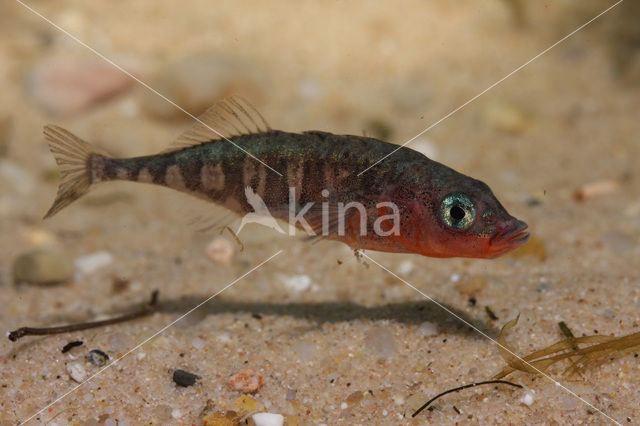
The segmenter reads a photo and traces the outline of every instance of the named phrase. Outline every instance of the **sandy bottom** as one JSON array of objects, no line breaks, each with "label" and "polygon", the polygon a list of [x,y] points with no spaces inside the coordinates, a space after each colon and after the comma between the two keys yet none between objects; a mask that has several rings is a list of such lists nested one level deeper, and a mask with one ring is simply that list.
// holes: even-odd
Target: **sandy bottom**
[{"label": "sandy bottom", "polygon": [[[427,399],[448,388],[491,378],[504,364],[495,345],[467,324],[494,338],[503,324],[520,313],[520,323],[507,337],[522,356],[563,338],[557,323],[564,320],[577,336],[596,334],[620,336],[638,331],[640,304],[639,244],[640,212],[638,89],[616,77],[606,36],[608,15],[534,62],[417,140],[414,147],[462,172],[485,181],[511,213],[529,224],[538,249],[493,260],[438,259],[371,252],[359,261],[346,246],[326,241],[312,245],[256,227],[241,232],[244,251],[237,250],[229,266],[214,263],[205,252],[214,235],[195,234],[184,222],[183,197],[165,189],[133,184],[105,185],[51,220],[40,221],[56,192],[55,168],[41,135],[42,124],[58,123],[118,154],[126,156],[157,152],[190,123],[187,119],[159,120],[141,107],[147,94],[138,86],[93,108],[62,117],[47,115],[28,95],[24,82],[31,68],[50,55],[90,58],[92,54],[17,3],[8,2],[0,19],[0,118],[9,117],[13,124],[0,165],[0,322],[5,332],[23,326],[49,326],[130,311],[146,301],[154,288],[161,292],[158,313],[129,323],[47,337],[27,337],[15,343],[0,339],[0,424],[30,420],[36,424],[198,424],[207,399],[221,412],[247,409],[227,383],[231,375],[247,367],[264,376],[265,384],[252,396],[265,410],[287,416],[287,424],[507,424],[594,424],[640,422],[639,359],[632,352],[587,369],[581,377],[564,377],[562,365],[549,370],[562,387],[544,378],[518,373],[508,377],[527,388],[483,387],[444,397],[413,420],[409,415]],[[320,129],[337,133],[388,132],[388,139],[401,144],[598,13],[600,2],[576,11],[563,4],[528,11],[525,27],[518,26],[504,2],[429,3],[406,0],[398,4],[361,2],[343,4],[271,2],[269,8],[226,2],[112,2],[96,5],[78,1],[32,2],[37,10],[116,61],[128,61],[145,81],[166,63],[197,53],[236,56],[264,77],[258,90],[247,93],[274,127],[289,130]],[[113,260],[105,267],[79,272],[70,283],[46,287],[12,283],[11,264],[17,256],[36,247],[49,247],[72,260],[104,250]],[[605,180],[614,182],[602,192],[579,203],[573,193],[583,185]],[[171,377],[177,367],[201,376],[193,387],[177,387]],[[90,349],[100,349],[111,357],[104,371],[83,359]],[[69,363],[82,369],[89,380],[80,386],[70,377]],[[222,293],[180,321],[156,334],[190,309],[223,289]],[[77,339],[85,344],[61,354],[62,346]],[[484,307],[491,307],[498,319],[489,319]]]}]

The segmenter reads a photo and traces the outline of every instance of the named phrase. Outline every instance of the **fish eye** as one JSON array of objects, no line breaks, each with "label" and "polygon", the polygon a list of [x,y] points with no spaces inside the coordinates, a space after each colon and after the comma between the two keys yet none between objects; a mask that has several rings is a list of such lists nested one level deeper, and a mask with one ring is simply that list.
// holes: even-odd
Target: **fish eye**
[{"label": "fish eye", "polygon": [[447,226],[457,230],[464,230],[470,227],[474,222],[476,214],[474,206],[468,196],[460,193],[453,193],[445,197],[440,206],[441,217],[443,221]]}]

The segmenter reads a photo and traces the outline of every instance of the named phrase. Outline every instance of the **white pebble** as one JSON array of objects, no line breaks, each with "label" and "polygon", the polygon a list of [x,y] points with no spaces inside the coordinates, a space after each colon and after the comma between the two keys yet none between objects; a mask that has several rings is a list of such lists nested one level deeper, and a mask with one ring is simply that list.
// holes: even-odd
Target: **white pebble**
[{"label": "white pebble", "polygon": [[251,416],[256,426],[282,426],[284,423],[284,418],[281,414],[267,413],[258,413]]},{"label": "white pebble", "polygon": [[411,273],[414,269],[414,265],[412,261],[408,260],[404,260],[406,261],[401,262],[398,268],[398,272],[402,275],[407,275]]},{"label": "white pebble", "polygon": [[205,344],[205,342],[202,338],[196,337],[191,342],[193,347],[197,349],[201,349],[204,348]]},{"label": "white pebble", "polygon": [[344,409],[348,408],[348,404],[346,402],[342,402],[340,408],[344,410]]},{"label": "white pebble", "polygon": [[116,420],[111,418],[109,418],[105,420],[105,426],[117,426],[117,424],[118,424]]},{"label": "white pebble", "polygon": [[532,405],[534,400],[533,395],[533,390],[530,390],[525,393],[525,395],[519,401],[528,406],[530,406]]},{"label": "white pebble", "polygon": [[228,240],[224,238],[220,237],[216,237],[209,243],[206,249],[206,253],[209,258],[216,263],[223,266],[229,266],[232,262],[234,255],[235,250],[233,244]]},{"label": "white pebble", "polygon": [[296,275],[289,277],[283,276],[282,280],[287,288],[293,291],[298,292],[302,292],[306,290],[311,286],[312,282],[311,278],[309,276],[300,274],[302,275]]},{"label": "white pebble", "polygon": [[385,416],[389,415],[388,414],[388,412],[386,409],[382,411],[382,415]]},{"label": "white pebble", "polygon": [[69,363],[66,367],[67,371],[72,379],[77,382],[80,383],[85,379],[86,375],[86,371],[84,367],[78,362]]},{"label": "white pebble", "polygon": [[174,409],[171,413],[171,414],[174,419],[178,419],[182,417],[182,412],[180,410],[176,409]]},{"label": "white pebble", "polygon": [[421,323],[418,328],[419,331],[422,336],[427,337],[434,336],[438,334],[438,329],[436,325],[434,323],[426,321],[426,322]]},{"label": "white pebble", "polygon": [[136,357],[138,360],[142,360],[146,357],[146,353],[145,352],[141,352],[137,354]]},{"label": "white pebble", "polygon": [[107,266],[113,262],[113,256],[109,252],[105,251],[99,251],[87,255],[76,258],[74,262],[74,266],[77,273],[81,275],[86,275],[96,271]]}]

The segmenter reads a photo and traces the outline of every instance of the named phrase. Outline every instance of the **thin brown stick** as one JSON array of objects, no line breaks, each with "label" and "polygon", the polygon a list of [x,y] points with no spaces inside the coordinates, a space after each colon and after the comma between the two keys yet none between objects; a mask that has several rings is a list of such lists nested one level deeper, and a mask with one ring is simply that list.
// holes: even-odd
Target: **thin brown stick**
[{"label": "thin brown stick", "polygon": [[469,388],[481,385],[492,384],[505,384],[519,388],[523,388],[523,386],[518,384],[503,380],[490,380],[481,382],[469,384],[451,389],[443,392],[437,395],[428,401],[424,404],[412,414],[412,418],[416,416],[434,402],[434,401],[447,394],[460,391]]},{"label": "thin brown stick", "polygon": [[54,327],[41,328],[23,327],[10,332],[8,336],[9,340],[14,342],[23,337],[31,335],[50,335],[71,332],[110,325],[133,320],[153,313],[157,308],[158,290],[154,290],[151,296],[151,300],[143,308],[136,312],[100,321],[86,322]]}]

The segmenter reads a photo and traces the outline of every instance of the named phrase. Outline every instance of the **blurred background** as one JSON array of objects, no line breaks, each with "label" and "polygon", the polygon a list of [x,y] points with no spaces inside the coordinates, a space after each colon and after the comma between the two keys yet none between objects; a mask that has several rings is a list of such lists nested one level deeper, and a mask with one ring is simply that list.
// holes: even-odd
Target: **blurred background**
[{"label": "blurred background", "polygon": [[[42,136],[43,124],[58,124],[120,157],[149,154],[162,150],[193,122],[187,115],[92,52],[90,47],[196,116],[229,94],[240,94],[254,104],[274,128],[290,131],[316,130],[369,135],[400,145],[613,4],[603,0],[526,2],[522,0],[354,2],[121,1],[99,2],[27,0],[42,18],[17,1],[0,4],[0,299],[5,303],[0,319],[6,331],[25,325],[48,325],[124,309],[156,288],[176,306],[150,320],[75,336],[52,337],[27,344],[0,343],[2,361],[0,398],[8,421],[22,419],[70,387],[59,348],[73,337],[81,337],[111,354],[122,353],[182,312],[282,248],[288,253],[221,295],[215,307],[197,314],[178,332],[172,330],[139,367],[127,364],[110,376],[143,388],[120,395],[116,384],[87,385],[82,397],[61,402],[50,415],[65,411],[67,421],[117,418],[122,423],[153,419],[159,422],[197,421],[208,397],[227,409],[238,395],[225,386],[225,378],[246,361],[269,378],[260,404],[302,422],[401,421],[421,397],[454,382],[485,378],[502,364],[487,340],[462,329],[436,307],[418,310],[425,299],[375,265],[357,261],[345,246],[324,241],[314,246],[259,230],[242,235],[243,251],[230,236],[194,235],[184,224],[178,196],[166,189],[123,183],[105,185],[49,221],[40,221],[57,192],[58,172]],[[487,183],[511,214],[530,223],[533,241],[515,254],[494,261],[424,258],[408,255],[374,254],[381,263],[493,335],[502,323],[520,312],[523,318],[513,338],[527,340],[520,348],[530,350],[558,339],[557,320],[567,319],[577,335],[599,329],[620,335],[640,322],[637,264],[640,210],[638,174],[640,89],[640,5],[627,0],[411,143],[409,147]],[[639,405],[615,385],[605,369],[597,385],[580,385],[588,400],[604,387],[616,394],[612,416],[637,418]],[[584,406],[551,387],[544,396],[558,395],[553,404],[534,407],[549,421],[562,412],[577,422],[585,416]],[[528,415],[522,406],[503,414],[509,394],[497,396],[495,408],[468,409],[480,422],[521,421]],[[197,393],[192,387],[178,394],[166,371],[183,362],[205,378]],[[456,421],[455,413],[449,408],[425,414],[433,422]],[[370,389],[377,395],[338,409],[347,396]],[[469,356],[450,366],[445,358],[462,351]],[[493,323],[483,312],[489,304],[501,320]],[[340,377],[342,389],[327,387],[330,380]],[[198,337],[207,343],[205,349],[192,343]],[[202,352],[217,354],[215,364]],[[251,314],[268,314],[262,321]]]}]

